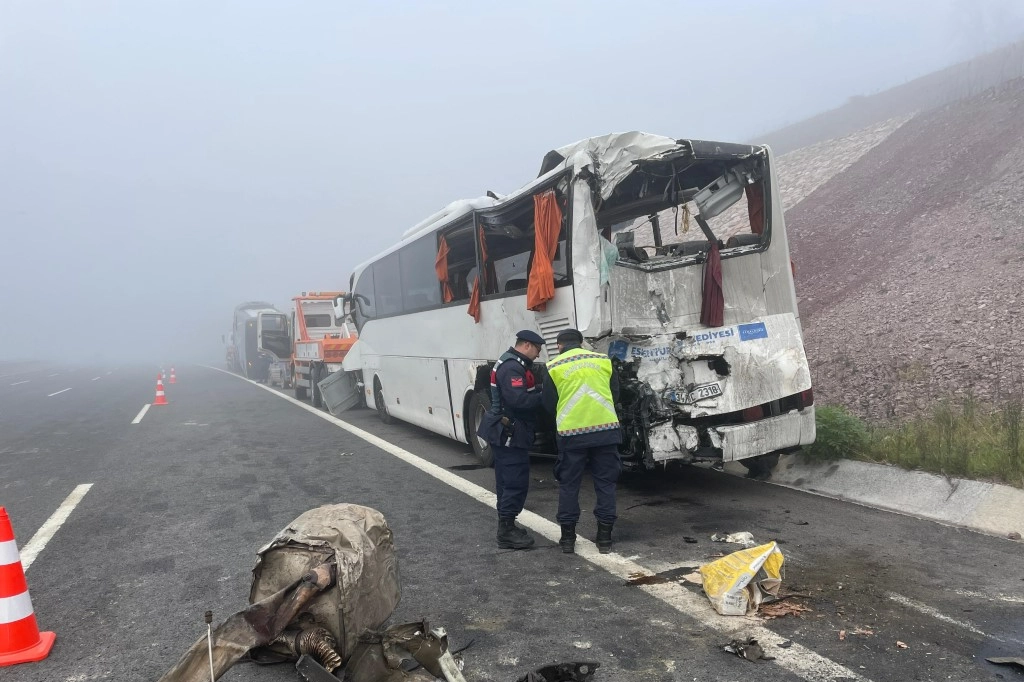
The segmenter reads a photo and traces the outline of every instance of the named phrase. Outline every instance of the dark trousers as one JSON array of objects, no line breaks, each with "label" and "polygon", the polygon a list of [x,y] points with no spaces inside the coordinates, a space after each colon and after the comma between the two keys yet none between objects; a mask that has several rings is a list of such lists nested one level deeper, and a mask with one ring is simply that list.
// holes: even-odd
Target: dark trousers
[{"label": "dark trousers", "polygon": [[559,484],[559,497],[557,517],[558,524],[576,524],[580,516],[579,492],[584,472],[589,466],[596,496],[594,514],[598,521],[611,524],[616,520],[616,483],[621,469],[617,443],[586,448],[562,449],[555,464],[555,477]]},{"label": "dark trousers", "polygon": [[529,485],[530,461],[527,449],[501,446],[491,444],[491,448],[494,455],[494,465],[496,484],[498,518],[513,519],[524,509]]}]

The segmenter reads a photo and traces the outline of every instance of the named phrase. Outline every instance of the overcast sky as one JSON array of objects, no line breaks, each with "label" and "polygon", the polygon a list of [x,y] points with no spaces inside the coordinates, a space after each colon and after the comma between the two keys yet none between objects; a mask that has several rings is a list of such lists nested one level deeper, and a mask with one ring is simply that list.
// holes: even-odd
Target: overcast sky
[{"label": "overcast sky", "polygon": [[636,129],[679,137],[743,140],[841,104],[851,95],[872,93],[1023,37],[1024,4],[1015,0],[967,0],[655,2],[377,3],[256,1],[64,2],[0,0],[0,304],[0,358],[145,360],[156,364],[206,355],[220,360],[220,334],[227,332],[235,303],[260,298],[283,306],[301,290],[346,288],[352,267],[398,240],[400,233],[453,199],[513,190],[535,176],[545,151],[591,135]]}]

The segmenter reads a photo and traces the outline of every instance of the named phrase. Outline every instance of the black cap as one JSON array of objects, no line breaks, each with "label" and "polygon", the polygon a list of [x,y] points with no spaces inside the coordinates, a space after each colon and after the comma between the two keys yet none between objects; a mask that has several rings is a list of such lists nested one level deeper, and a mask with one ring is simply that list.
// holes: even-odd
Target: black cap
[{"label": "black cap", "polygon": [[542,347],[545,343],[543,338],[537,333],[531,330],[521,330],[516,334],[516,338]]},{"label": "black cap", "polygon": [[578,345],[583,343],[583,335],[579,330],[571,328],[560,331],[555,342],[565,344],[573,344]]}]

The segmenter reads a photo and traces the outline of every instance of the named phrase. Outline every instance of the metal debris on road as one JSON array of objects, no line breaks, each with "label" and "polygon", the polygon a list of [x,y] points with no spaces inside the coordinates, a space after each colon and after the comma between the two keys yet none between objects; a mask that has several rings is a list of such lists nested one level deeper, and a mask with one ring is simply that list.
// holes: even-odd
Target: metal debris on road
[{"label": "metal debris on road", "polygon": [[721,648],[725,651],[731,653],[752,662],[768,661],[775,660],[775,657],[766,656],[764,651],[755,638],[749,638],[746,640],[733,640]]},{"label": "metal debris on road", "polygon": [[909,647],[907,644],[901,641],[897,641],[896,644],[897,648],[902,649],[908,649]]}]

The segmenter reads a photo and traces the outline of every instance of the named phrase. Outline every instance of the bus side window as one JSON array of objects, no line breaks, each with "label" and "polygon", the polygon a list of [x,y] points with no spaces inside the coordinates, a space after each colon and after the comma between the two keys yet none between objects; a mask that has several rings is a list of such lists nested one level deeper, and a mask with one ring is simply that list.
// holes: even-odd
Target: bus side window
[{"label": "bus side window", "polygon": [[402,287],[399,254],[397,251],[382,258],[373,265],[374,273],[374,298],[377,316],[386,316],[402,313]]},{"label": "bus side window", "polygon": [[[415,241],[399,250],[401,273],[401,283],[400,287],[402,311],[407,312],[423,309],[441,304],[441,294],[435,270],[435,263],[437,251],[436,237],[432,234]],[[378,279],[377,288],[381,287]]]},{"label": "bus side window", "polygon": [[488,258],[493,264],[495,275],[494,281],[488,281],[483,294],[499,294],[526,290],[534,245],[534,212],[533,197],[529,196],[504,209],[500,214],[485,217],[481,219]]},{"label": "bus side window", "polygon": [[360,329],[365,321],[376,316],[375,294],[374,287],[374,267],[370,266],[363,270],[353,288],[354,295],[358,295],[359,299],[352,301],[352,309],[358,330]]},{"label": "bus side window", "polygon": [[472,221],[458,226],[445,233],[444,238],[449,248],[447,259],[449,284],[453,297],[450,303],[465,303],[470,298],[477,269],[476,251]]}]

